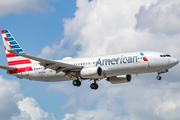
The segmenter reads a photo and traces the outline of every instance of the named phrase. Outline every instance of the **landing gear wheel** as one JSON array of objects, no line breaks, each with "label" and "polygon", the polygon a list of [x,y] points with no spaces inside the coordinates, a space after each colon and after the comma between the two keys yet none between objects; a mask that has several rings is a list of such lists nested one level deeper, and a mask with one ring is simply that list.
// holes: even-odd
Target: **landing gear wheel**
[{"label": "landing gear wheel", "polygon": [[78,82],[77,87],[81,86],[81,81],[78,80]]},{"label": "landing gear wheel", "polygon": [[161,76],[157,76],[156,78],[157,80],[161,80]]},{"label": "landing gear wheel", "polygon": [[77,86],[78,81],[77,80],[73,80],[73,85],[76,86]]},{"label": "landing gear wheel", "polygon": [[81,81],[77,80],[74,80],[73,83],[73,85],[79,87],[81,85]]},{"label": "landing gear wheel", "polygon": [[99,84],[93,83],[90,85],[91,90],[92,89],[97,90],[99,86],[97,85]]},{"label": "landing gear wheel", "polygon": [[95,90],[97,90],[99,86],[97,85],[99,84],[95,84]]}]

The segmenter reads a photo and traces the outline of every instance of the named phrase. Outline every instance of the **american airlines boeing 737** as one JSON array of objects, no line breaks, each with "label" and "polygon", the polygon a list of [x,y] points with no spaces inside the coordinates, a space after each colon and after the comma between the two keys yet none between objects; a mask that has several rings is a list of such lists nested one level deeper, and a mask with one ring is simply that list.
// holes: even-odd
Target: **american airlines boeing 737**
[{"label": "american airlines boeing 737", "polygon": [[7,66],[0,65],[0,68],[6,70],[8,74],[15,76],[21,79],[26,79],[38,81],[52,82],[61,81],[65,81],[72,80],[73,85],[79,87],[82,80],[93,80],[93,82],[90,86],[90,88],[95,90],[99,88],[98,87],[97,81],[105,79],[113,84],[125,83],[131,81],[131,74],[137,74],[157,72],[157,80],[161,80],[160,74],[168,72],[168,68],[169,69],[176,65],[179,61],[167,54],[160,52],[156,52],[150,51],[115,54],[111,55],[100,56],[80,58],[75,58],[67,57],[61,60],[49,60],[28,55],[24,51],[12,35],[8,30],[2,30],[1,32],[7,59],[9,65]]}]

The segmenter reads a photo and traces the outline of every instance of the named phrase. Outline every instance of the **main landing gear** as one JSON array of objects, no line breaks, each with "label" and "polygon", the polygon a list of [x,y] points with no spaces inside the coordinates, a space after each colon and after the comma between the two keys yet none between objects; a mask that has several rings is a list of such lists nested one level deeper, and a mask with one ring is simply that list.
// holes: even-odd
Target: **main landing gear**
[{"label": "main landing gear", "polygon": [[96,80],[94,80],[94,84],[93,82],[90,86],[91,89],[97,90],[99,86],[98,85],[96,82]]},{"label": "main landing gear", "polygon": [[73,80],[73,85],[78,87],[81,86],[81,82],[77,76],[77,80]]},{"label": "main landing gear", "polygon": [[[96,82],[98,80],[94,80],[94,84],[93,82],[90,86],[91,89],[97,90],[99,86],[98,85]],[[81,82],[77,76],[77,80],[73,80],[73,82],[72,82],[74,86],[78,86],[77,87],[81,86]]]}]

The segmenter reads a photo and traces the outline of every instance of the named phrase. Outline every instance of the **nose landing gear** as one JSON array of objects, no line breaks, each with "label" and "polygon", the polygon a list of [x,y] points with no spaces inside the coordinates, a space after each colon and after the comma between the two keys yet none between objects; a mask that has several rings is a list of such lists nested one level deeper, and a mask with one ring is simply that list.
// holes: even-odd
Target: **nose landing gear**
[{"label": "nose landing gear", "polygon": [[158,75],[156,78],[157,80],[161,80],[161,76]]},{"label": "nose landing gear", "polygon": [[158,74],[156,78],[157,80],[161,80],[161,78],[160,74],[168,72],[168,69],[165,69],[158,71]]}]

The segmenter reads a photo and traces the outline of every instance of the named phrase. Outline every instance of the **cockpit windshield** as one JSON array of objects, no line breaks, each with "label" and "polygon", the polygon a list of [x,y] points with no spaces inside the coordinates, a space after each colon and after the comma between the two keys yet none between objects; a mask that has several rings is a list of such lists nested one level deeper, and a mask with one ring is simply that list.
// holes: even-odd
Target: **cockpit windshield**
[{"label": "cockpit windshield", "polygon": [[160,55],[160,57],[171,57],[171,56],[167,54],[168,55]]}]

